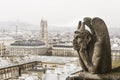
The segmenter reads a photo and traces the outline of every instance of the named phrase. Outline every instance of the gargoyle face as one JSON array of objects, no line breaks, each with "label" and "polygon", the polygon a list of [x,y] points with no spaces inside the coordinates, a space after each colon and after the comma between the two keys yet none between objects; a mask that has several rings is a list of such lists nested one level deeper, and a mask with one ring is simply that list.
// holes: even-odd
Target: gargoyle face
[{"label": "gargoyle face", "polygon": [[88,48],[87,47],[88,42],[89,43],[91,39],[91,35],[90,35],[89,31],[85,30],[86,31],[75,31],[74,35],[73,46],[75,50],[84,49]]}]

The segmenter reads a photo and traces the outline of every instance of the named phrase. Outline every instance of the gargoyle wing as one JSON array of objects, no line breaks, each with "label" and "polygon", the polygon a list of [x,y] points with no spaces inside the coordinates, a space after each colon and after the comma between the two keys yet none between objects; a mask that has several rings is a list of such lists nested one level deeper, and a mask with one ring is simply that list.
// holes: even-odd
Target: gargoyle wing
[{"label": "gargoyle wing", "polygon": [[102,74],[102,72],[106,72],[110,71],[111,67],[111,51],[110,40],[108,30],[106,25],[104,21],[101,19],[97,17],[96,17],[92,19],[91,24],[93,29],[95,33],[95,39],[96,39],[94,47],[92,60],[93,62],[95,72],[96,71],[100,71]]},{"label": "gargoyle wing", "polygon": [[105,37],[109,37],[109,36],[106,24],[105,23],[103,20],[97,17],[96,17],[92,19],[91,22],[92,27],[95,33],[96,37],[100,37],[101,38],[105,36]]}]

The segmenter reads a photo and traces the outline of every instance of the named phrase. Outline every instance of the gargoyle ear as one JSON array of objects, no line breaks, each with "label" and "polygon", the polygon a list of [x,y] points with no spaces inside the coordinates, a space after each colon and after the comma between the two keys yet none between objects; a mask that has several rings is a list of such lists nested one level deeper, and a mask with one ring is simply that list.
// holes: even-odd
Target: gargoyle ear
[{"label": "gargoyle ear", "polygon": [[79,21],[77,30],[78,29],[80,29],[82,22],[80,21]]},{"label": "gargoyle ear", "polygon": [[91,40],[91,38],[92,40],[91,35],[87,34],[89,35],[86,35],[85,39],[87,43],[88,44]]}]

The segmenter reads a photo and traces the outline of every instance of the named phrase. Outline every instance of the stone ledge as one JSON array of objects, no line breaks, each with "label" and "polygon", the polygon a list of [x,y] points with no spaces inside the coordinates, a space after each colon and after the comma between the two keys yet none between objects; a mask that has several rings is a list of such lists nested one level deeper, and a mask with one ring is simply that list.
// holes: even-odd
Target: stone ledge
[{"label": "stone ledge", "polygon": [[111,73],[105,74],[93,74],[86,72],[81,72],[77,73],[77,75],[71,75],[65,80],[120,80],[120,75],[112,74]]}]

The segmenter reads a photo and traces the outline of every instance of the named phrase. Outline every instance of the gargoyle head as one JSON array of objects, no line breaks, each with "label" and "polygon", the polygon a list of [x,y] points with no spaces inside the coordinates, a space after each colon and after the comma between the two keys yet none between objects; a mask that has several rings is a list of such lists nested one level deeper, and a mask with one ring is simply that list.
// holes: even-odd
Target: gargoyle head
[{"label": "gargoyle head", "polygon": [[84,49],[88,48],[87,47],[87,43],[88,45],[91,39],[91,33],[87,30],[85,28],[85,24],[80,21],[78,25],[78,28],[74,33],[73,46],[75,50]]}]

